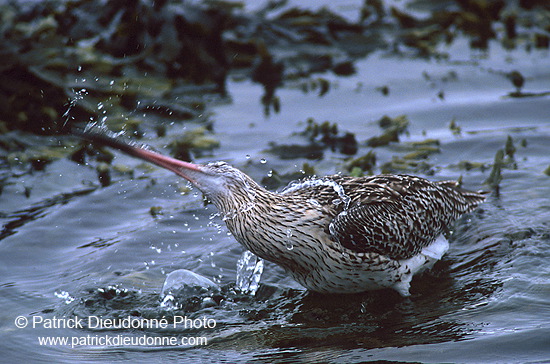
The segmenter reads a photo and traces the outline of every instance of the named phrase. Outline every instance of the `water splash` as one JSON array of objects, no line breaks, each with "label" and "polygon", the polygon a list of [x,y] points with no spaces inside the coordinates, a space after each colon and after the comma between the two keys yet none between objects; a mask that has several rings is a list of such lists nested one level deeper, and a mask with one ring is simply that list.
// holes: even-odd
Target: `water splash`
[{"label": "water splash", "polygon": [[287,229],[286,234],[287,239],[285,239],[284,245],[285,243],[285,248],[290,251],[294,249],[294,244],[292,240],[293,232],[293,230],[291,229]]},{"label": "water splash", "polygon": [[307,201],[313,205],[320,208],[321,207],[323,206],[315,199],[308,199]]},{"label": "water splash", "polygon": [[84,95],[85,95],[89,94],[86,88],[81,88],[79,91],[73,89],[73,91],[75,96],[69,100],[69,103],[67,109],[63,114],[62,116],[65,120],[63,124],[64,128],[70,119],[74,119],[75,118],[70,115],[72,109],[75,108],[78,102],[84,99]]},{"label": "water splash", "polygon": [[259,287],[259,283],[262,273],[263,273],[264,263],[263,259],[258,257],[249,251],[244,251],[238,261],[237,265],[236,288],[241,292],[247,294],[254,295]]},{"label": "water splash", "polygon": [[338,196],[338,198],[333,200],[334,205],[344,204],[344,210],[348,208],[350,203],[351,199],[345,192],[343,186],[339,184],[335,181],[327,178],[312,178],[297,182],[294,182],[290,184],[282,190],[281,194],[289,193],[304,189],[322,186],[332,187]]},{"label": "water splash", "polygon": [[203,303],[208,304],[211,300],[211,293],[219,291],[218,285],[209,279],[186,269],[179,269],[168,274],[164,283],[160,296],[161,303],[160,306],[169,309],[180,309],[185,303],[185,301],[193,297],[198,297],[203,299]]},{"label": "water splash", "polygon": [[55,291],[54,294],[57,298],[63,299],[65,304],[69,304],[75,300],[75,298],[70,295],[67,291],[61,291],[59,292]]}]

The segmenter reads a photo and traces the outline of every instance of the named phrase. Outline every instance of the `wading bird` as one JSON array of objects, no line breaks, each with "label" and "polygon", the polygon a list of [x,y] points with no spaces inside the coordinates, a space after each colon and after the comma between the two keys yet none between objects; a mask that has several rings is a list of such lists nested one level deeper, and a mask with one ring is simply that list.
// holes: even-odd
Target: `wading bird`
[{"label": "wading bird", "polygon": [[224,162],[194,164],[171,158],[99,131],[84,131],[76,134],[93,142],[112,147],[167,169],[191,182],[218,208],[228,228],[237,241],[257,256],[280,265],[299,283],[309,290],[324,293],[356,293],[384,288],[393,288],[403,296],[409,296],[410,283],[414,275],[432,266],[448,250],[448,243],[443,235],[460,216],[473,210],[486,199],[482,193],[462,190],[455,181],[432,182],[419,177],[387,174],[364,177],[348,177],[337,175],[312,178],[292,183],[279,193],[268,191],[242,172]]}]

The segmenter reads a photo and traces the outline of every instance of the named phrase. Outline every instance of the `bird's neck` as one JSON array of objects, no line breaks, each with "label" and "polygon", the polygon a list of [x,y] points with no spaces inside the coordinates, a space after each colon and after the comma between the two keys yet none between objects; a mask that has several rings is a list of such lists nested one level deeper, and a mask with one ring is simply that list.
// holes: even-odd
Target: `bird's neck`
[{"label": "bird's neck", "polygon": [[220,196],[212,196],[211,199],[221,213],[223,219],[225,220],[237,218],[240,216],[245,216],[250,212],[251,212],[260,204],[270,200],[275,194],[267,190],[251,180],[245,183],[237,188],[233,188],[226,193]]},{"label": "bird's neck", "polygon": [[316,240],[312,237],[302,239],[305,235],[296,224],[303,222],[307,225],[309,220],[316,221],[320,220],[315,212],[311,212],[311,217],[304,214],[304,210],[300,208],[306,201],[295,201],[287,196],[268,191],[258,186],[260,188],[239,195],[232,200],[231,207],[227,208],[228,203],[219,207],[224,221],[236,240],[248,250],[262,258],[280,265],[287,270],[294,271],[303,262],[300,256],[308,242],[297,244],[303,240]]}]

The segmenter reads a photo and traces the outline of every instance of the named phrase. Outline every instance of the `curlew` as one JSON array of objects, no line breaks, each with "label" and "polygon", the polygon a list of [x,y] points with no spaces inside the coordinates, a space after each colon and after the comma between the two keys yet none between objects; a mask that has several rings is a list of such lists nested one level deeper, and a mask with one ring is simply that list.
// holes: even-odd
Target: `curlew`
[{"label": "curlew", "polygon": [[258,256],[281,266],[299,283],[309,290],[324,293],[356,293],[385,288],[393,288],[403,296],[409,296],[410,283],[414,275],[430,267],[444,255],[449,244],[443,235],[460,216],[473,210],[486,199],[482,193],[460,189],[455,181],[434,182],[415,176],[386,174],[362,177],[349,177],[338,175],[311,178],[292,183],[280,192],[268,191],[244,173],[224,162],[194,164],[169,157],[99,131],[76,131],[79,136],[93,142],[109,146],[167,169],[186,179],[202,192],[218,209],[229,230],[239,243]]}]

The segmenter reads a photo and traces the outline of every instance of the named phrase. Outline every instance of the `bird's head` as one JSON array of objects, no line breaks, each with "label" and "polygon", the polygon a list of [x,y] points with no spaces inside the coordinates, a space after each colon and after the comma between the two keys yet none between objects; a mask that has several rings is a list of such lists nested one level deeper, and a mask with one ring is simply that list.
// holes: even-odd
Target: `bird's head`
[{"label": "bird's head", "polygon": [[203,194],[207,197],[222,210],[231,210],[230,205],[249,202],[255,198],[257,190],[262,188],[257,183],[244,173],[223,161],[214,162],[206,164],[193,164],[179,161],[168,157],[168,163],[174,163],[175,168],[165,167],[180,176],[186,179],[203,192]]}]

